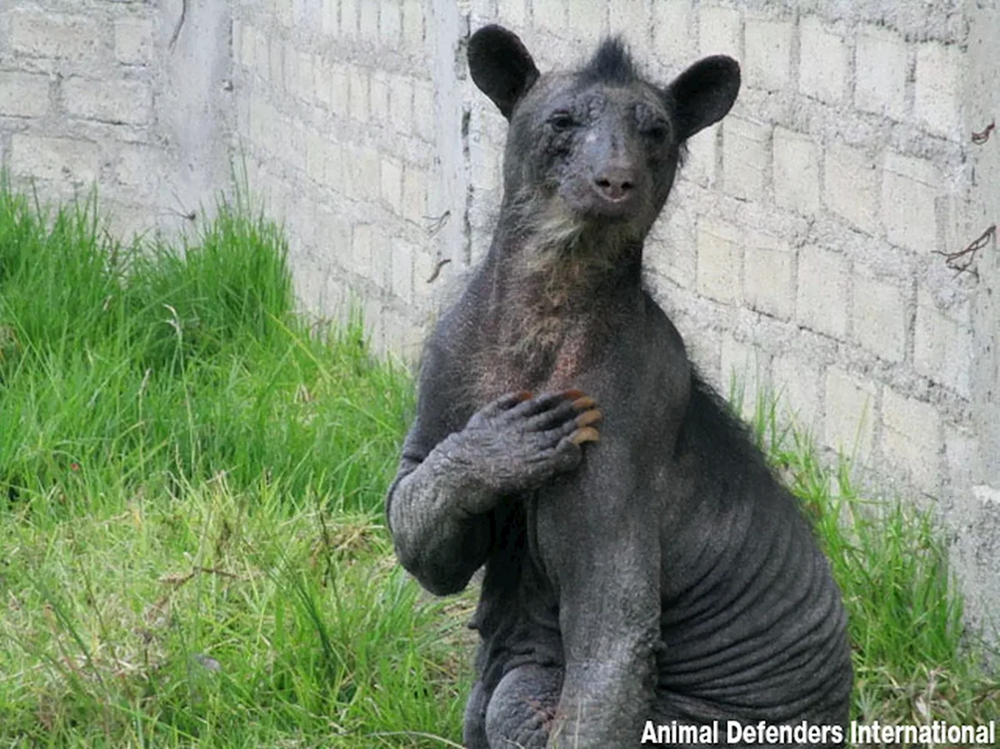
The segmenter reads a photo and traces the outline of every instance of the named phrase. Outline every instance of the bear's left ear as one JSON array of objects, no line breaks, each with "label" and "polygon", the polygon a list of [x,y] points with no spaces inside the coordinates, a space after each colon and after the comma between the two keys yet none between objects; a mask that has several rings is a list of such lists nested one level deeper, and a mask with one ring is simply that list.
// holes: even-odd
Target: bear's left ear
[{"label": "bear's left ear", "polygon": [[517,103],[524,96],[539,77],[539,73],[530,54],[517,35],[497,24],[480,28],[469,40],[468,59],[471,76],[476,85],[495,103],[505,118],[509,120]]},{"label": "bear's left ear", "polygon": [[729,112],[738,94],[741,80],[739,63],[727,56],[711,56],[696,62],[677,77],[666,89],[667,98],[674,107],[680,142],[685,140],[706,127],[718,121]]}]

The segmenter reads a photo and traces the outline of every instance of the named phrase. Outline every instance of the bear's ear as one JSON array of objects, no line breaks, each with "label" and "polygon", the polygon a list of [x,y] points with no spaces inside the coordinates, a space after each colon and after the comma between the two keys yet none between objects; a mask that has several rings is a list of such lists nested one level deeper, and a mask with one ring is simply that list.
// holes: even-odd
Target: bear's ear
[{"label": "bear's ear", "polygon": [[679,139],[683,141],[708,126],[718,121],[728,113],[737,96],[741,81],[739,64],[728,56],[711,56],[694,63],[676,78],[667,88],[668,101],[672,102],[678,127]]},{"label": "bear's ear", "polygon": [[493,101],[508,121],[516,105],[540,76],[530,54],[516,34],[496,24],[480,28],[469,40],[468,57],[471,76],[477,87]]}]

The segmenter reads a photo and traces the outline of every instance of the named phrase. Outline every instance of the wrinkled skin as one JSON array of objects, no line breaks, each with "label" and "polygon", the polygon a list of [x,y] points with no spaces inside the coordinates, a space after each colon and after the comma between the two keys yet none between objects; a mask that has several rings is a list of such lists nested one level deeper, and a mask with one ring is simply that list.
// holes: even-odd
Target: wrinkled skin
[{"label": "wrinkled skin", "polygon": [[472,624],[479,632],[478,679],[466,707],[465,744],[473,749],[572,747],[602,749],[639,746],[645,722],[702,724],[734,718],[748,722],[846,724],[852,676],[841,595],[793,498],[776,482],[741,427],[691,368],[681,336],[642,285],[642,242],[670,192],[684,139],[727,114],[739,88],[739,67],[727,57],[706,58],[662,89],[639,77],[621,46],[609,41],[578,71],[540,75],[518,37],[496,26],[479,30],[469,42],[472,78],[511,122],[504,168],[505,196],[491,251],[457,304],[443,317],[426,345],[419,383],[418,411],[386,504],[398,559],[429,590],[441,596],[463,590],[476,570],[485,565],[480,604]]}]

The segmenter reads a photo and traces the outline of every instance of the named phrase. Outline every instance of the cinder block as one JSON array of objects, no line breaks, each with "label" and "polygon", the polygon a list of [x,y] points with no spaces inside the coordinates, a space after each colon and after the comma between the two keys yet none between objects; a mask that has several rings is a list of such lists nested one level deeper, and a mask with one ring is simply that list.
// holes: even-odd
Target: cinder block
[{"label": "cinder block", "polygon": [[924,492],[935,494],[940,487],[942,439],[939,414],[932,405],[906,396],[886,387],[883,391],[882,413],[883,417],[882,443],[887,457],[896,465],[907,470],[914,484]]},{"label": "cinder block", "polygon": [[78,15],[64,15],[25,10],[14,10],[8,15],[10,47],[14,52],[30,56],[63,58],[78,62],[99,59],[106,35],[103,27],[96,18]]},{"label": "cinder block", "polygon": [[385,316],[382,300],[376,295],[367,295],[361,301],[364,320],[364,327],[371,346],[378,356],[382,356],[386,353],[383,321]]},{"label": "cinder block", "polygon": [[339,21],[338,17],[339,13],[338,0],[321,0],[322,4],[321,15],[321,31],[324,36],[336,36],[339,32]]},{"label": "cinder block", "polygon": [[325,171],[325,158],[326,146],[325,139],[317,132],[311,129],[307,129],[306,134],[306,163],[305,170],[308,177],[316,182],[320,184],[324,184],[326,180]]},{"label": "cinder block", "polygon": [[944,430],[945,460],[947,474],[953,491],[960,494],[968,493],[976,479],[978,457],[980,453],[978,441],[972,430],[946,424]]},{"label": "cinder block", "polygon": [[568,5],[567,0],[547,0],[543,2],[533,4],[534,12],[534,22],[536,26],[552,34],[557,35],[565,34],[568,24]]},{"label": "cinder block", "polygon": [[[719,332],[711,329],[701,329],[700,335],[694,336],[688,335],[685,341],[687,352],[691,362],[695,364],[711,383],[723,392],[727,392],[728,382],[724,388],[722,383],[718,381],[718,375],[720,371],[721,353],[721,336]],[[675,312],[674,320],[681,331],[689,330],[693,331],[700,328],[693,319],[689,320]]]},{"label": "cinder block", "polygon": [[369,114],[369,74],[367,69],[357,65],[350,65],[348,69],[350,106],[349,110],[351,118],[360,122],[368,122]]},{"label": "cinder block", "polygon": [[331,109],[335,115],[346,119],[350,116],[351,110],[350,79],[347,66],[334,62],[329,70],[329,87],[331,103]]},{"label": "cinder block", "polygon": [[10,166],[11,172],[15,175],[70,183],[75,186],[88,185],[96,180],[100,167],[100,150],[96,144],[81,140],[65,138],[50,138],[15,132],[11,137]]},{"label": "cinder block", "polygon": [[[127,64],[145,65],[151,60],[153,45],[153,25],[151,19],[126,17],[117,19],[114,23],[114,34],[115,56],[118,61]],[[234,44],[238,42],[242,57],[248,50],[252,56],[252,43],[248,45],[243,42],[249,37],[252,41],[252,36],[246,33],[247,29],[242,29],[238,36],[234,36]]]},{"label": "cinder block", "polygon": [[970,364],[974,359],[974,341],[967,306],[963,305],[958,313],[946,313],[937,306],[932,295],[921,289],[918,295],[915,334],[914,365],[917,372],[951,389],[964,398],[971,397]]},{"label": "cinder block", "polygon": [[330,272],[302,257],[292,264],[291,272],[296,298],[304,310],[317,314],[323,307],[326,278]]},{"label": "cinder block", "polygon": [[802,20],[800,27],[801,42],[799,90],[808,96],[830,103],[839,103],[843,98],[846,91],[848,67],[848,48],[843,38],[829,30],[827,26],[814,17],[808,17]]},{"label": "cinder block", "polygon": [[404,333],[404,337],[401,352],[404,361],[411,363],[415,363],[419,361],[421,353],[427,333],[419,322],[409,322],[406,326]]},{"label": "cinder block", "polygon": [[961,100],[963,89],[962,73],[964,57],[958,45],[945,45],[939,42],[925,42],[918,47],[916,64],[914,110],[917,121],[931,132],[939,135],[956,137],[961,127]]},{"label": "cinder block", "polygon": [[380,163],[380,190],[381,198],[392,212],[397,215],[401,215],[403,208],[403,177],[404,167],[402,162],[389,156],[383,156]]},{"label": "cinder block", "polygon": [[716,179],[716,165],[718,136],[722,125],[718,124],[708,127],[687,140],[688,154],[680,173],[682,177],[704,186],[714,186]]},{"label": "cinder block", "polygon": [[435,297],[435,293],[440,283],[448,274],[448,265],[442,268],[436,280],[432,282],[439,265],[438,260],[429,246],[417,247],[414,257],[414,300],[416,304],[425,305]]},{"label": "cinder block", "polygon": [[782,91],[789,87],[791,80],[791,63],[795,26],[793,21],[748,18],[745,27],[745,72],[747,86],[772,91]]},{"label": "cinder block", "polygon": [[793,257],[788,245],[772,238],[754,233],[747,237],[744,258],[744,298],[753,309],[783,320],[791,319],[794,311],[795,293]]},{"label": "cinder block", "polygon": [[300,27],[305,27],[314,30],[321,27],[322,19],[322,0],[296,0],[301,6],[301,15],[296,17],[296,25]]},{"label": "cinder block", "polygon": [[437,119],[435,115],[435,88],[430,82],[422,80],[416,80],[413,86],[413,122],[420,137],[429,142],[434,142],[437,134]]},{"label": "cinder block", "polygon": [[367,200],[378,200],[380,193],[380,160],[377,152],[369,148],[358,149],[350,149],[352,153],[351,164],[351,181],[349,185],[342,185],[340,189],[355,196],[359,196]]},{"label": "cinder block", "polygon": [[352,244],[352,230],[346,220],[323,206],[317,206],[315,213],[317,254],[324,266],[330,262],[342,268],[348,268],[351,262]]},{"label": "cinder block", "polygon": [[[306,170],[306,128],[298,115],[292,115],[290,126],[286,136],[289,148],[289,155],[286,163],[301,172]],[[294,203],[295,210],[300,210],[303,202],[299,200]],[[299,231],[306,232],[305,228]]]},{"label": "cinder block", "polygon": [[795,354],[782,354],[774,357],[772,361],[772,390],[777,398],[778,412],[781,418],[787,419],[799,429],[805,430],[810,435],[815,435],[820,426],[822,394],[820,390],[820,371],[814,364]]},{"label": "cinder block", "polygon": [[527,17],[525,5],[525,0],[498,0],[498,21],[504,25],[517,28],[521,28],[525,26]]},{"label": "cinder block", "polygon": [[254,64],[253,71],[263,80],[270,81],[270,66],[269,45],[268,40],[264,34],[260,31],[255,29],[252,35],[254,49],[253,56]]},{"label": "cinder block", "polygon": [[574,39],[578,39],[589,45],[596,44],[597,40],[608,34],[608,13],[607,4],[602,0],[569,0],[569,29]]},{"label": "cinder block", "polygon": [[406,164],[403,171],[403,198],[402,215],[406,220],[422,225],[426,218],[427,210],[428,176],[426,171],[411,164]]},{"label": "cinder block", "polygon": [[400,42],[402,31],[402,10],[400,0],[381,0],[379,11],[379,32],[382,45],[390,49],[396,49]]},{"label": "cinder block", "polygon": [[741,35],[741,20],[739,11],[732,8],[705,6],[699,8],[700,50],[702,55],[721,54],[729,55],[738,59],[742,58],[740,47]]},{"label": "cinder block", "polygon": [[375,71],[371,77],[370,90],[370,104],[371,116],[374,122],[384,123],[388,122],[390,115],[390,92],[388,74],[381,71]]},{"label": "cinder block", "polygon": [[284,91],[295,98],[300,96],[299,84],[298,55],[298,50],[291,40],[284,40],[282,54],[283,64],[282,71],[284,76],[283,85]]},{"label": "cinder block", "polygon": [[384,328],[384,335],[386,351],[386,356],[393,358],[400,356],[404,338],[406,334],[405,326],[406,324],[402,315],[388,307],[384,310],[382,323]]},{"label": "cinder block", "polygon": [[767,358],[753,346],[738,341],[728,335],[722,341],[720,364],[720,376],[719,385],[724,396],[740,406],[740,414],[745,419],[752,419],[759,397],[764,396],[763,385],[767,380]]},{"label": "cinder block", "polygon": [[422,51],[424,40],[424,20],[423,4],[422,0],[403,0],[402,13],[402,33],[404,44],[413,52]]},{"label": "cinder block", "polygon": [[49,76],[41,74],[14,72],[4,72],[0,77],[0,115],[19,117],[39,117],[45,115],[49,108]]},{"label": "cinder block", "polygon": [[732,303],[739,299],[742,273],[742,233],[740,229],[731,225],[701,220],[698,225],[697,234],[698,255],[697,266],[697,280],[699,293],[721,302]]},{"label": "cinder block", "polygon": [[[619,34],[638,43],[646,44],[650,36],[650,23],[646,8],[645,0],[616,0],[611,6],[611,11],[609,15],[609,33],[614,34]],[[596,6],[603,6],[604,3],[593,0],[589,0]]]},{"label": "cinder block", "polygon": [[870,383],[863,381],[836,367],[831,367],[827,372],[825,390],[824,442],[830,448],[844,451],[847,455],[864,461],[871,455],[873,444],[876,400],[874,387]]},{"label": "cinder block", "polygon": [[931,161],[888,153],[886,158],[882,189],[882,214],[889,241],[916,252],[929,253],[937,248],[937,224],[935,202],[938,195],[942,190],[940,176],[937,168]]},{"label": "cinder block", "polygon": [[697,53],[696,37],[692,32],[692,25],[694,13],[689,0],[658,0],[652,3],[653,23],[653,50],[668,66],[677,70],[692,62]]},{"label": "cinder block", "polygon": [[685,203],[678,203],[654,225],[652,241],[648,243],[644,257],[648,267],[661,276],[669,279],[683,288],[694,289],[697,283],[697,245],[696,216],[693,207]]},{"label": "cinder block", "polygon": [[134,199],[149,200],[154,199],[159,189],[162,171],[156,167],[160,162],[160,152],[148,146],[133,144],[122,144],[115,161],[115,175],[119,184],[129,189],[130,197]]},{"label": "cinder block", "polygon": [[853,281],[853,339],[863,347],[880,358],[888,361],[899,362],[903,360],[905,351],[907,320],[905,297],[897,286],[869,278],[856,272]]},{"label": "cinder block", "polygon": [[876,162],[863,151],[841,144],[833,144],[826,148],[824,190],[824,199],[827,207],[844,218],[856,227],[870,234],[876,234],[878,230],[879,178]]},{"label": "cinder block", "polygon": [[372,244],[373,228],[371,224],[355,224],[352,229],[351,252],[351,261],[350,270],[357,275],[366,278],[372,278]]},{"label": "cinder block", "polygon": [[[279,162],[283,165],[286,177],[290,170],[294,169],[296,158],[295,147],[293,143],[293,130],[295,126],[294,119],[278,111],[273,123],[277,129],[270,138],[273,145],[273,152]],[[289,202],[289,207],[293,204],[294,200]]]},{"label": "cinder block", "polygon": [[[592,45],[601,37],[604,30],[607,13],[607,4],[602,0],[574,0],[569,3],[569,27],[574,37]],[[619,9],[617,3],[613,12],[617,13]],[[562,31],[557,29],[557,33]]]},{"label": "cinder block", "polygon": [[493,195],[495,199],[499,200],[496,191],[500,189],[499,174],[499,161],[501,156],[491,142],[483,138],[477,138],[470,142],[471,180],[476,190],[484,193]]},{"label": "cinder block", "polygon": [[396,131],[402,134],[407,134],[412,132],[414,88],[412,78],[392,73],[389,77],[389,96],[391,119]]},{"label": "cinder block", "polygon": [[754,122],[735,116],[729,116],[722,125],[723,159],[723,170],[724,188],[727,193],[743,199],[760,200],[768,181],[770,141],[770,129],[768,125]]},{"label": "cinder block", "polygon": [[336,191],[343,191],[348,180],[349,172],[346,155],[347,151],[343,145],[325,139],[324,162],[324,179],[327,186]]},{"label": "cinder block", "polygon": [[362,2],[371,2],[371,0],[340,0],[340,32],[341,36],[350,39],[357,37],[359,33],[359,10],[358,5]]},{"label": "cinder block", "polygon": [[805,247],[800,250],[798,261],[798,280],[796,304],[797,318],[802,325],[840,340],[846,336],[848,297],[848,264],[845,256],[816,247]]},{"label": "cinder block", "polygon": [[819,209],[819,175],[818,148],[814,140],[806,135],[778,126],[774,130],[773,146],[774,172],[773,177],[775,202],[780,206],[794,210],[804,215],[811,216]]},{"label": "cinder block", "polygon": [[382,224],[373,224],[371,236],[371,250],[372,272],[370,278],[380,289],[386,290],[391,289],[393,276],[392,261],[392,254],[389,248],[389,240]]},{"label": "cinder block", "polygon": [[290,120],[276,110],[272,108],[270,117],[266,123],[270,129],[265,134],[265,138],[269,151],[281,161],[289,161],[291,148],[287,134],[291,126]]},{"label": "cinder block", "polygon": [[855,104],[862,110],[900,119],[905,115],[905,92],[907,73],[907,45],[902,36],[881,26],[866,26],[858,34],[855,60],[856,66]]},{"label": "cinder block", "polygon": [[289,2],[285,0],[269,3],[269,9],[272,15],[278,22],[282,26],[286,29],[292,27],[295,20],[294,13],[294,2]]},{"label": "cinder block", "polygon": [[408,305],[413,303],[414,265],[414,257],[419,250],[416,246],[401,239],[395,239],[391,244],[392,281],[391,286],[391,293]]},{"label": "cinder block", "polygon": [[251,97],[240,97],[236,102],[236,128],[237,142],[245,142],[249,140],[251,136],[251,126],[250,124],[252,107]]},{"label": "cinder block", "polygon": [[360,3],[359,10],[359,30],[360,38],[373,45],[377,44],[380,38],[379,19],[379,0],[364,0]]},{"label": "cinder block", "polygon": [[108,122],[138,125],[146,124],[150,120],[152,104],[152,95],[149,85],[141,81],[127,79],[109,80],[92,80],[79,77],[73,77],[64,81],[62,89],[66,110],[71,116]]},{"label": "cinder block", "polygon": [[267,39],[268,79],[279,91],[284,91],[285,78],[284,71],[284,52],[285,46],[283,42],[280,38],[271,38]]},{"label": "cinder block", "polygon": [[314,101],[316,91],[312,54],[292,48],[286,55],[286,60],[292,61],[293,65],[292,79],[288,88],[290,93],[301,101],[310,102]]},{"label": "cinder block", "polygon": [[332,108],[333,101],[331,87],[331,65],[326,59],[319,55],[317,55],[314,61],[314,72],[316,88],[316,99],[317,103],[327,108]]},{"label": "cinder block", "polygon": [[[255,48],[254,33],[254,28],[241,22],[237,23],[234,19],[232,30],[232,37],[233,53],[235,62],[250,69],[254,67]],[[119,34],[116,27],[115,37],[116,57],[119,56]]]},{"label": "cinder block", "polygon": [[263,141],[265,130],[264,120],[267,116],[267,106],[263,101],[261,97],[252,97],[250,102],[249,123],[249,135],[250,141],[256,145],[261,145]]},{"label": "cinder block", "polygon": [[300,188],[299,193],[300,197],[290,205],[289,225],[294,228],[300,237],[304,253],[312,256],[316,238],[314,218],[316,203],[310,196],[303,194]]}]

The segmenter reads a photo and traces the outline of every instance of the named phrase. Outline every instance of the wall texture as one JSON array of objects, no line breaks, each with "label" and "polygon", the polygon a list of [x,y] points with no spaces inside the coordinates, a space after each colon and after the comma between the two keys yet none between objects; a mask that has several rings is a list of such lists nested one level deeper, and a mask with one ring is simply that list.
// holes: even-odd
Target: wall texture
[{"label": "wall texture", "polygon": [[41,198],[52,202],[87,193],[96,182],[103,206],[114,215],[117,227],[124,230],[175,229],[190,221],[186,217],[212,204],[214,191],[228,183],[232,101],[229,7],[215,0],[189,0],[181,23],[184,0],[0,0],[0,162],[20,185],[33,179]]},{"label": "wall texture", "polygon": [[357,299],[377,347],[413,358],[428,321],[487,247],[498,201],[504,122],[466,78],[463,46],[470,30],[496,20],[519,32],[543,70],[579,61],[604,33],[623,33],[651,76],[666,82],[701,54],[729,53],[742,62],[745,86],[730,117],[691,140],[689,158],[647,251],[651,284],[685,336],[696,362],[726,390],[732,371],[746,377],[748,394],[770,384],[823,447],[854,453],[861,473],[888,492],[899,491],[938,511],[955,535],[954,556],[978,620],[1000,602],[1000,401],[1000,256],[994,235],[977,251],[949,263],[944,254],[961,251],[1000,219],[1000,136],[972,141],[1000,112],[991,45],[1000,35],[996,0],[383,0],[6,0],[0,10],[0,156],[16,177],[32,176],[53,197],[95,180],[127,225],[168,228],[227,180],[229,155],[246,164],[251,184],[287,222],[299,292],[307,310],[332,316]]}]

